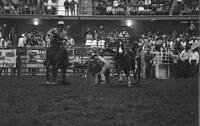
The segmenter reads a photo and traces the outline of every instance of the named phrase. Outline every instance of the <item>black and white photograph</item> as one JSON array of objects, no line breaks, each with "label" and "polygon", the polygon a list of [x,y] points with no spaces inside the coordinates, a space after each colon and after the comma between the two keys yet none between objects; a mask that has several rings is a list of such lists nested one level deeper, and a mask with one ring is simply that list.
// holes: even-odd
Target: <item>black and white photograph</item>
[{"label": "black and white photograph", "polygon": [[200,4],[199,0],[0,0],[0,126],[200,126],[200,96],[199,76],[200,65],[199,61],[200,45]]}]

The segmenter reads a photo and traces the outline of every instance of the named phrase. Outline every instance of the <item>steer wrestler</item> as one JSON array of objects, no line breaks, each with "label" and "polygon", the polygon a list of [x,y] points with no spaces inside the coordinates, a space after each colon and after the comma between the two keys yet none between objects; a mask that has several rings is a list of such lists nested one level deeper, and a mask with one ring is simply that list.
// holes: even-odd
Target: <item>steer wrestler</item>
[{"label": "steer wrestler", "polygon": [[[99,67],[101,68],[99,73],[101,77],[101,81],[100,84],[103,84],[111,82],[110,81],[109,75],[110,71],[110,63],[104,58],[99,55],[95,54],[92,54],[91,59],[93,59],[97,64],[97,65],[101,66]],[[95,84],[98,84],[98,72],[95,77]]]}]

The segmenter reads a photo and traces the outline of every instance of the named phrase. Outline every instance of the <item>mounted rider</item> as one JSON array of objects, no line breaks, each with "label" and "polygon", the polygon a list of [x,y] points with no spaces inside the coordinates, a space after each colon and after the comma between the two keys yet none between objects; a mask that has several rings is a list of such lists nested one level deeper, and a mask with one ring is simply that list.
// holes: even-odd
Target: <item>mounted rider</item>
[{"label": "mounted rider", "polygon": [[[46,62],[47,64],[48,58],[49,57],[52,55],[49,50],[59,51],[64,51],[64,60],[67,64],[68,62],[69,64],[68,53],[64,46],[64,42],[62,41],[66,41],[68,40],[68,36],[66,35],[64,21],[58,21],[57,27],[55,28],[50,29],[47,33],[48,34],[46,35],[51,37],[50,46],[49,48],[48,46],[46,58],[45,64]],[[52,52],[54,51],[50,51]]]}]

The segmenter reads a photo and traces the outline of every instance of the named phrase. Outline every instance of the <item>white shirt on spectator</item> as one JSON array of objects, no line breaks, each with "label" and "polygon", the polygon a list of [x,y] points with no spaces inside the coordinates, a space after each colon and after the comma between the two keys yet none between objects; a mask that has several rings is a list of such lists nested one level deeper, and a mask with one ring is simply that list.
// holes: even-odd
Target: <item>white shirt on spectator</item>
[{"label": "white shirt on spectator", "polygon": [[3,48],[3,43],[4,39],[0,38],[0,48]]},{"label": "white shirt on spectator", "polygon": [[93,40],[93,37],[91,33],[88,33],[86,36],[86,40]]},{"label": "white shirt on spectator", "polygon": [[151,0],[145,0],[145,5],[150,5],[151,4]]},{"label": "white shirt on spectator", "polygon": [[189,58],[189,50],[187,53],[186,50],[183,50],[180,55],[180,59],[183,61],[190,59]]},{"label": "white shirt on spectator", "polygon": [[54,5],[52,1],[53,0],[48,0],[47,4],[47,8],[48,10],[52,9],[53,4]]},{"label": "white shirt on spectator", "polygon": [[196,63],[200,62],[199,61],[199,53],[195,51],[193,52],[191,52],[189,56],[189,61],[191,65],[191,60],[196,60],[197,62]]},{"label": "white shirt on spectator", "polygon": [[190,48],[194,49],[200,46],[199,42],[200,41],[196,40],[192,43],[192,47]]},{"label": "white shirt on spectator", "polygon": [[18,47],[24,47],[26,42],[25,43],[25,38],[23,37],[21,37],[19,38]]},{"label": "white shirt on spectator", "polygon": [[118,0],[114,0],[113,3],[113,7],[118,7],[119,5],[119,1]]},{"label": "white shirt on spectator", "polygon": [[112,6],[107,6],[106,9],[107,12],[112,12]]},{"label": "white shirt on spectator", "polygon": [[144,7],[142,6],[141,6],[137,9],[140,11],[144,11]]}]

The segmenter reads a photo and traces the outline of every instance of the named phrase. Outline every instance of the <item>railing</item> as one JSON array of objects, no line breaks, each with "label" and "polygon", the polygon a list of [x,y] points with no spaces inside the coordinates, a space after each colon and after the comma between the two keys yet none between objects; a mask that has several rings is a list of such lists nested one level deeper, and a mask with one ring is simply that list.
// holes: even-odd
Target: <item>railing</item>
[{"label": "railing", "polygon": [[[45,59],[46,55],[46,48],[44,47],[30,47],[28,48],[20,48],[4,49],[0,49],[0,55],[1,53],[0,60],[0,76],[5,75],[17,76],[16,75],[30,76],[45,75],[46,70],[44,65],[43,63]],[[80,65],[82,65],[87,61],[88,61],[91,55],[93,48],[89,47],[75,47],[73,48],[68,48],[68,51],[69,59],[72,64],[67,70],[68,74],[73,74],[76,70],[80,71],[82,70],[87,71],[83,68],[81,68],[74,66],[76,62]],[[170,67],[173,63],[174,64],[169,53],[167,52],[157,52],[155,57],[154,65],[155,67],[155,76],[158,78],[163,79],[167,79],[171,77],[170,73],[171,73]],[[145,56],[146,52],[144,50],[141,54],[141,76],[146,79],[145,73],[146,69]],[[111,74],[115,72],[115,63],[111,54],[103,54],[103,55],[111,64]],[[9,64],[13,64],[14,65],[9,65]],[[4,62],[3,64],[1,63]]]},{"label": "railing", "polygon": [[[162,9],[157,9],[162,5],[158,4],[151,4],[153,5],[139,6],[124,6],[120,8],[124,11],[119,11],[119,10],[113,7],[112,7],[110,11],[107,11],[105,7],[83,6],[79,5],[75,6],[75,8],[73,12],[71,9],[66,10],[64,6],[53,6],[52,9],[48,9],[43,5],[39,6],[33,5],[31,6],[27,5],[23,6],[19,6],[18,9],[15,10],[2,8],[0,6],[0,15],[52,15],[59,16],[57,15],[68,16],[84,16],[103,15],[125,15],[129,16],[146,15],[190,15],[199,15],[199,10],[194,10],[194,9],[187,13],[182,10],[176,10],[168,8]],[[142,7],[142,9],[139,9],[139,7]],[[175,11],[174,13],[172,12]]]},{"label": "railing", "polygon": [[[44,75],[46,71],[44,64],[43,64],[45,60],[46,54],[46,47],[28,47],[26,48],[20,48],[4,49],[0,49],[0,55],[1,53],[0,60],[0,76],[3,75],[9,75],[13,76],[18,75],[33,76],[40,75]],[[76,68],[74,67],[74,63],[82,64],[82,65],[87,61],[88,61],[92,51],[90,51],[94,49],[93,48],[87,47],[75,47],[73,48],[68,48],[67,51],[68,49],[69,60],[72,64],[67,70],[68,73],[72,73]],[[114,63],[111,55],[105,55],[107,54],[103,55],[114,65]],[[13,56],[11,57],[7,56],[9,55],[7,54],[12,52],[13,54]],[[8,64],[10,64],[15,64],[12,66]]]}]

